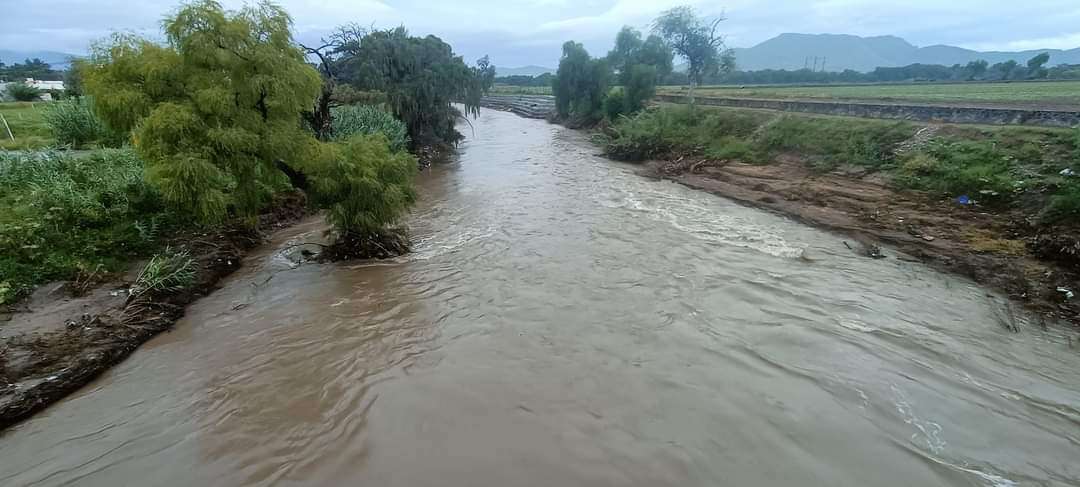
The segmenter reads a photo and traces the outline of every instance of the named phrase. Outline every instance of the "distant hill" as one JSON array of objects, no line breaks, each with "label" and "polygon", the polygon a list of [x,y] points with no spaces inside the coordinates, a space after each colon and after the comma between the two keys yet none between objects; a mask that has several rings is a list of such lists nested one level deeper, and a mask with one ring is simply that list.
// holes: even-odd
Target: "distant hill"
[{"label": "distant hill", "polygon": [[1047,52],[1051,56],[1049,65],[1066,64],[1080,64],[1080,48],[1068,50],[1044,49],[1015,52],[981,52],[952,46],[938,45],[919,48],[898,37],[892,36],[866,37],[836,34],[795,34],[789,33],[780,35],[749,48],[735,48],[736,62],[739,70],[784,69],[794,70],[813,66],[814,56],[818,57],[818,65],[824,62],[826,71],[841,71],[848,69],[864,72],[871,71],[877,67],[891,67],[904,66],[917,63],[951,65],[983,59],[991,64],[1012,60],[1022,63],[1042,52]]},{"label": "distant hill", "polygon": [[555,73],[555,69],[532,65],[527,66],[512,68],[497,66],[496,67],[497,76],[512,76],[516,75],[529,76],[535,76],[546,73]]},{"label": "distant hill", "polygon": [[67,69],[70,64],[70,59],[77,56],[72,54],[53,51],[22,51],[6,50],[0,49],[0,62],[10,65],[23,62],[27,59],[31,59],[38,58],[51,65],[52,69],[61,70]]}]

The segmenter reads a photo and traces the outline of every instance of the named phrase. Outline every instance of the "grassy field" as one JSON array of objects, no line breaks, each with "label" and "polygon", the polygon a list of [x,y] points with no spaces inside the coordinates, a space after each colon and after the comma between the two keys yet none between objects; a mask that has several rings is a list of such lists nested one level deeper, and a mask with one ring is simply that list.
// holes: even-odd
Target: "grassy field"
[{"label": "grassy field", "polygon": [[[735,97],[786,98],[877,100],[941,103],[973,103],[1030,105],[1080,108],[1080,81],[1056,81],[1052,82],[1020,83],[975,83],[835,86],[750,86],[742,88],[733,86],[707,86],[699,88],[697,93],[703,96]],[[667,86],[658,88],[658,92],[664,94],[677,94],[685,92],[685,87]]]},{"label": "grassy field", "polygon": [[51,132],[42,115],[45,102],[14,102],[12,103],[0,103],[0,114],[8,124],[15,140],[10,139],[7,130],[3,125],[0,121],[0,150],[33,149],[45,147],[51,145],[53,141]]},{"label": "grassy field", "polygon": [[498,84],[492,87],[491,94],[498,95],[510,95],[514,94],[529,95],[552,95],[552,90],[550,86],[527,87],[523,86],[502,85]]}]

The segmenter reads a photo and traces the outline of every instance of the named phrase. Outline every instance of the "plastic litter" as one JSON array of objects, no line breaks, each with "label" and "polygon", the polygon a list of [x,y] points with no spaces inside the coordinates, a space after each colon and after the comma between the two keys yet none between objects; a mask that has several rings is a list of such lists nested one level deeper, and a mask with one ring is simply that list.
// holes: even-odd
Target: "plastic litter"
[{"label": "plastic litter", "polygon": [[971,199],[968,195],[962,195],[956,198],[956,202],[962,205],[973,205],[975,204],[975,200]]},{"label": "plastic litter", "polygon": [[1064,293],[1066,299],[1072,299],[1075,295],[1072,291],[1066,288],[1062,287],[1058,287],[1057,290],[1059,292]]},{"label": "plastic litter", "polygon": [[1074,176],[1077,174],[1070,168],[1066,168],[1059,172],[1060,175],[1065,176]]}]

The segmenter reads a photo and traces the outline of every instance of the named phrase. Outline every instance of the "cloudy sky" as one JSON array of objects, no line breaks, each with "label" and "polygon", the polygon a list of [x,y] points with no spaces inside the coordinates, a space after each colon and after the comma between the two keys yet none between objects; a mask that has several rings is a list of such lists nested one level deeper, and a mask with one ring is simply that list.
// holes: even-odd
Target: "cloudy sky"
[{"label": "cloudy sky", "polygon": [[[1080,0],[772,0],[299,0],[278,0],[294,17],[298,39],[311,41],[341,22],[388,27],[403,24],[416,34],[438,34],[469,60],[489,53],[498,66],[557,65],[560,43],[571,38],[585,43],[591,52],[602,54],[609,49],[616,31],[624,24],[644,28],[658,12],[675,5],[692,4],[706,14],[725,14],[729,46],[748,47],[783,32],[818,33],[843,33],[861,35],[898,35],[917,45],[949,44],[983,50],[1007,50],[1080,47]],[[175,0],[0,0],[0,49],[27,50],[54,50],[83,54],[89,42],[117,30],[154,34],[162,17],[179,3]],[[223,0],[227,7],[239,7],[243,0]]]}]

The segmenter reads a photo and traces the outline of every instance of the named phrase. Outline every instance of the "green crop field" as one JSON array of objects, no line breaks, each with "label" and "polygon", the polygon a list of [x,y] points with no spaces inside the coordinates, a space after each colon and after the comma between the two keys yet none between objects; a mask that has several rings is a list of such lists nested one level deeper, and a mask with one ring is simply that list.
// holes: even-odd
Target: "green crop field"
[{"label": "green crop field", "polygon": [[8,129],[4,127],[4,123],[0,120],[0,150],[9,149],[31,149],[44,147],[50,145],[53,139],[50,129],[43,119],[42,113],[46,102],[15,102],[11,103],[0,103],[0,114],[7,123],[14,140],[9,137]]},{"label": "green crop field", "polygon": [[[921,84],[887,85],[812,86],[706,86],[700,88],[695,92],[701,96],[775,98],[876,100],[904,102],[1008,104],[1053,107],[1080,107],[1080,81],[1056,81],[1049,82]],[[667,86],[658,88],[658,93],[667,94],[685,93],[685,87]]]}]

